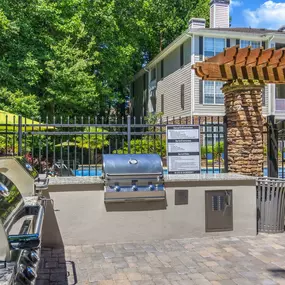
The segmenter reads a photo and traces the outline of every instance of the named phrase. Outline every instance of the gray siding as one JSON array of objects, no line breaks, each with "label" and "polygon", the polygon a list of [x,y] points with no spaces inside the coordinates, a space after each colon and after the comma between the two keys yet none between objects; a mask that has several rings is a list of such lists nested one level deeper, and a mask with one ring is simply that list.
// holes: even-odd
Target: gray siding
[{"label": "gray siding", "polygon": [[191,63],[191,39],[187,40],[184,44],[184,63],[185,65],[189,63]]},{"label": "gray siding", "polygon": [[[200,79],[195,75],[194,84],[195,85],[194,92],[194,106],[193,115],[223,115],[225,111],[225,109],[223,105],[218,105],[200,104],[200,90],[199,83]],[[199,36],[195,36],[194,48],[195,48],[194,52],[195,58],[195,62],[200,61],[201,61],[201,57],[199,51]]]},{"label": "gray siding", "polygon": [[229,26],[229,5],[225,4],[217,4],[219,3],[211,5],[210,10],[210,27],[213,28],[228,28]]},{"label": "gray siding", "polygon": [[[200,86],[199,82],[200,80],[195,74],[195,92],[194,90],[195,102],[194,115],[221,115],[221,116],[225,114],[225,109],[224,105],[203,104],[199,104],[200,90]],[[268,86],[266,86],[265,89],[265,106],[263,106],[263,114],[266,115],[268,114],[268,98],[269,98],[268,94],[269,94],[268,90]]]},{"label": "gray siding", "polygon": [[[199,83],[200,79],[195,75],[194,103],[195,101],[193,115],[224,115],[225,111],[225,109],[224,105],[206,104],[200,104],[200,87]],[[200,61],[199,48],[199,37],[195,35],[195,44],[194,42],[195,50],[194,52],[195,56],[195,62]],[[263,108],[263,114],[266,115],[268,114],[268,86],[266,86],[265,91],[265,104],[266,104]],[[231,39],[230,42],[231,46],[235,46],[236,44],[236,39]]]},{"label": "gray siding", "polygon": [[200,91],[200,83],[199,85],[200,80],[195,74],[195,81],[194,98],[195,104],[194,111],[194,115],[209,115],[207,116],[214,115],[224,115],[225,111],[225,109],[224,105],[206,104],[201,104],[199,103]]},{"label": "gray siding", "polygon": [[[157,112],[161,112],[161,95],[164,94],[164,116],[174,117],[185,116],[190,116],[191,110],[191,63],[190,65],[191,57],[191,51],[189,51],[191,47],[191,41],[190,39],[184,43],[184,61],[185,63],[183,67],[180,67],[180,46],[175,50],[164,59],[164,78],[157,81],[157,89],[156,93],[157,99]],[[181,85],[184,84],[184,110],[182,110],[181,105]]]},{"label": "gray siding", "polygon": [[217,4],[215,8],[215,27],[220,28],[228,28],[229,26],[229,6],[227,5],[219,5]]},{"label": "gray siding", "polygon": [[[180,67],[180,48],[179,46],[171,53],[164,58],[164,78],[161,78],[161,63],[159,62],[156,66],[156,81],[151,83],[150,85],[156,86],[156,113],[161,112],[161,95],[164,94],[164,115],[170,117],[191,116],[191,104],[194,103],[193,110],[193,115],[224,115],[225,109],[223,105],[207,104],[200,104],[200,91],[199,78],[195,75],[194,84],[194,88],[193,93],[194,97],[191,101],[191,65],[196,62],[201,61],[204,57],[200,54],[199,43],[199,36],[196,35],[184,42],[184,66]],[[134,99],[133,108],[135,116],[143,116],[145,107],[148,101],[149,111],[152,111],[151,105],[150,94],[148,90],[143,90],[143,75],[135,81]],[[266,85],[265,92],[265,105],[263,108],[263,114],[268,116],[269,112],[268,108],[269,100],[269,89]],[[181,85],[184,84],[184,109],[181,108]],[[194,60],[195,62],[191,63],[191,43],[193,38],[194,40]],[[236,38],[230,38],[230,46],[236,46]],[[272,96],[276,96],[273,93]]]}]

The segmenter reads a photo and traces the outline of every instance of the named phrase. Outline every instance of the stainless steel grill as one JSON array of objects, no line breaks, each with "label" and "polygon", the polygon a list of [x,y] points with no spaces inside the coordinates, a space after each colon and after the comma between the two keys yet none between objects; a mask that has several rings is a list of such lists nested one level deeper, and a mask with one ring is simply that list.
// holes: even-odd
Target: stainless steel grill
[{"label": "stainless steel grill", "polygon": [[108,154],[103,156],[103,177],[105,185],[105,202],[116,202],[140,200],[158,200],[165,199],[165,194],[163,176],[163,168],[160,156],[156,154]]},{"label": "stainless steel grill", "polygon": [[[30,172],[35,173],[31,176],[29,188],[21,183],[21,176],[24,176],[28,166],[24,164],[17,176],[11,175],[11,170],[6,167],[11,164],[16,163],[20,162],[15,158],[13,163],[10,157],[7,162],[3,157],[0,161],[0,251],[0,284],[33,284],[35,281],[37,268],[39,263],[40,257],[41,234],[45,207],[47,201],[39,195],[34,195],[28,196],[26,190],[35,187],[34,182],[35,174],[37,174],[35,169],[31,167]],[[21,192],[21,185],[25,191]],[[13,177],[18,184],[14,183]]]}]

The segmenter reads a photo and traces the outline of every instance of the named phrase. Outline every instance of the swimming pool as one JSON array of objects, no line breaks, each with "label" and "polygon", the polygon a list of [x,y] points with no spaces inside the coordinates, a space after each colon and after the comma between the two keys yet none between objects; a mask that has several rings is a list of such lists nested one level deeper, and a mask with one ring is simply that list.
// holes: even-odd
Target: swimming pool
[{"label": "swimming pool", "polygon": [[[91,167],[89,172],[89,168],[87,167],[88,168],[78,169],[74,172],[75,176],[101,176],[102,174],[102,169],[100,168],[96,168],[98,169]],[[217,168],[213,170],[214,169],[210,168],[208,169],[208,173],[220,173],[223,169],[220,170]],[[267,176],[268,171],[267,168],[264,168],[264,176]],[[279,177],[282,177],[282,168],[279,168]],[[200,171],[203,173],[207,173],[205,168]],[[167,174],[167,170],[165,168],[164,173],[165,174]],[[284,173],[285,175],[285,170]]]}]

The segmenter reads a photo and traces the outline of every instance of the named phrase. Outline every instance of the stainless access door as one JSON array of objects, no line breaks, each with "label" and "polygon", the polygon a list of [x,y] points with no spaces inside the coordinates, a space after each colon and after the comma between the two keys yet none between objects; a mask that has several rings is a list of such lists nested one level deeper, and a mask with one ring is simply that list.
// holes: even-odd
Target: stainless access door
[{"label": "stainless access door", "polygon": [[216,190],[214,191],[205,191],[205,206],[206,228],[206,232],[233,231],[233,203],[232,190]]}]

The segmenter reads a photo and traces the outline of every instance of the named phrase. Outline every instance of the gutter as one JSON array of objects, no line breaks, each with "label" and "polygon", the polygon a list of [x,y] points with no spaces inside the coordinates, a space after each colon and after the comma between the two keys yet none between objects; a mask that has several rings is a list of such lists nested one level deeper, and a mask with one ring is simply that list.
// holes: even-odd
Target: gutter
[{"label": "gutter", "polygon": [[193,35],[204,36],[217,37],[222,36],[220,37],[226,38],[224,37],[235,39],[241,37],[245,39],[254,40],[260,40],[260,38],[262,38],[268,40],[272,37],[279,36],[285,36],[285,32],[284,35],[273,33],[252,33],[242,32],[228,31],[210,30],[206,30],[200,29],[196,31],[192,29],[191,32]]}]

